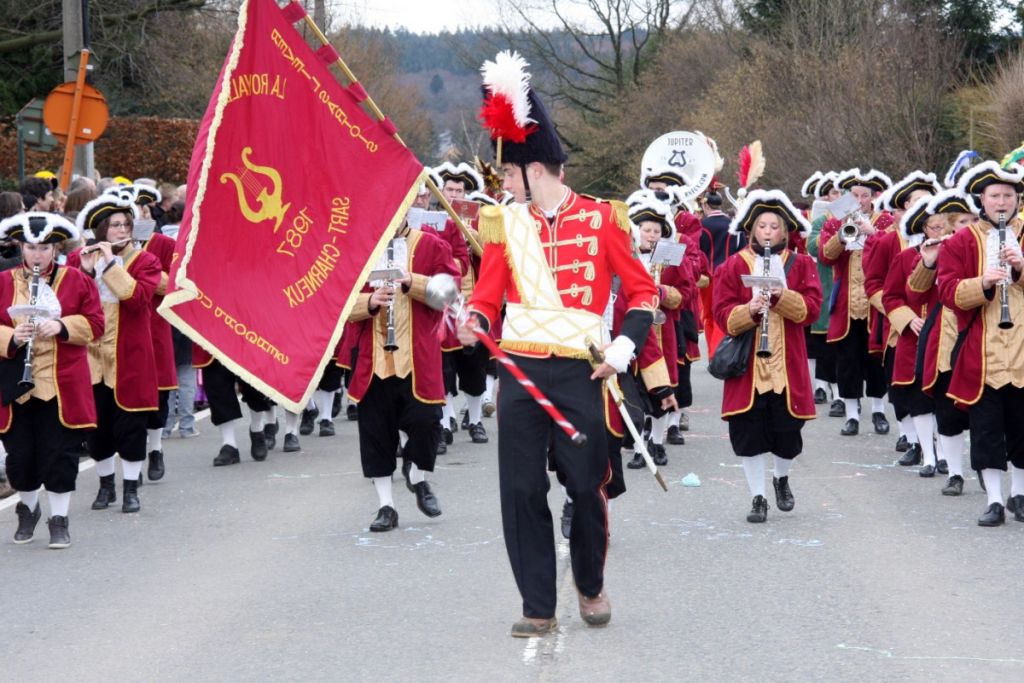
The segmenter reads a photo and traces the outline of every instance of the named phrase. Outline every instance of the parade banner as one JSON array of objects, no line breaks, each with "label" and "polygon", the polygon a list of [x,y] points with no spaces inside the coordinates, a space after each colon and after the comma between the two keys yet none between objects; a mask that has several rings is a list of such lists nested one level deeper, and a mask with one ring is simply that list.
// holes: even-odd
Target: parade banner
[{"label": "parade banner", "polygon": [[412,153],[393,138],[394,128],[387,120],[376,121],[359,106],[367,95],[359,84],[344,89],[326,67],[338,57],[331,47],[313,51],[292,25],[303,16],[294,3],[282,9],[272,0],[249,0],[240,8],[238,29],[203,120],[193,152],[188,181],[188,198],[175,252],[168,293],[158,312],[233,372],[293,412],[303,408],[318,383],[325,363],[331,358],[356,295],[415,197],[424,169]]}]

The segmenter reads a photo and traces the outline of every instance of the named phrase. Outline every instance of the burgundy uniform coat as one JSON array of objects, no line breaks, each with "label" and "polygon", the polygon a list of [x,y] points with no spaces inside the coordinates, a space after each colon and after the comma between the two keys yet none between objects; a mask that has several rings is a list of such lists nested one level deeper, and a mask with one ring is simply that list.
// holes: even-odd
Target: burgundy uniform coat
[{"label": "burgundy uniform coat", "polygon": [[151,322],[154,356],[156,367],[159,390],[164,391],[178,388],[177,376],[170,323],[156,312],[167,291],[169,273],[172,264],[175,241],[167,236],[159,233],[154,233],[145,245],[144,250],[156,256],[160,263],[161,275],[152,303]]}]

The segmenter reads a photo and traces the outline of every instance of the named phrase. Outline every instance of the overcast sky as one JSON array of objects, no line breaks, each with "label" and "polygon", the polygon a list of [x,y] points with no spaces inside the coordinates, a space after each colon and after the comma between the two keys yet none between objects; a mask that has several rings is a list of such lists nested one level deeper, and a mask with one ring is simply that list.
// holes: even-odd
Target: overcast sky
[{"label": "overcast sky", "polygon": [[[382,0],[374,2],[367,0],[327,0],[336,23],[352,24],[357,23],[379,27],[404,28],[417,33],[435,33],[445,30],[453,31],[459,28],[475,28],[499,24],[497,0]],[[581,18],[586,15],[573,7],[571,1],[559,6],[571,14]]]}]

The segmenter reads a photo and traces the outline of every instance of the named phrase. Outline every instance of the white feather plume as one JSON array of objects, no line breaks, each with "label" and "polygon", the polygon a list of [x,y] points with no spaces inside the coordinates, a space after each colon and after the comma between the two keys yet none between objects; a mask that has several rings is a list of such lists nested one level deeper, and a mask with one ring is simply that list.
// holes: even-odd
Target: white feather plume
[{"label": "white feather plume", "polygon": [[530,116],[530,106],[528,98],[530,75],[526,70],[529,65],[518,52],[506,50],[498,53],[493,61],[485,61],[481,69],[484,84],[492,94],[502,94],[511,102],[514,116],[517,124],[523,127],[535,122]]}]

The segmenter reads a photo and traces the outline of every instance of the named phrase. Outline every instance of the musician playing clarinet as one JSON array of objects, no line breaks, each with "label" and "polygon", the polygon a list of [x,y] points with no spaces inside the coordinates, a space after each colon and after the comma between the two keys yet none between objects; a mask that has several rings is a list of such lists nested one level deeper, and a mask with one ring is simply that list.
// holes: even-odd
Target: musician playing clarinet
[{"label": "musician playing clarinet", "polygon": [[[30,543],[41,514],[39,499],[40,485],[48,491],[50,548],[58,549],[70,546],[68,512],[78,473],[78,454],[75,448],[83,442],[83,434],[97,425],[86,346],[103,334],[104,317],[96,287],[81,271],[56,264],[57,244],[80,237],[76,226],[55,214],[33,212],[19,214],[0,223],[0,238],[20,241],[24,260],[22,266],[0,273],[0,358],[3,398],[0,408],[0,434],[8,453],[6,464],[10,482],[21,498],[15,509],[19,521],[13,543]],[[46,315],[36,315],[33,321],[21,316],[10,318],[9,307],[27,304],[33,299],[37,308],[46,308]],[[25,361],[31,347],[31,358]]]},{"label": "musician playing clarinet", "polygon": [[[552,517],[547,503],[549,455],[574,505],[569,543],[572,568],[582,620],[593,627],[608,624],[611,614],[603,573],[608,539],[605,485],[610,473],[601,379],[625,371],[635,351],[644,345],[659,301],[653,280],[631,253],[630,228],[625,206],[580,196],[561,182],[566,156],[548,114],[532,88],[506,94],[497,83],[526,82],[525,63],[518,55],[503,53],[484,66],[485,91],[483,112],[504,177],[504,187],[516,197],[513,205],[481,209],[480,233],[484,246],[480,277],[470,303],[471,317],[458,329],[461,344],[475,344],[474,327],[489,328],[497,323],[503,302],[507,300],[501,345],[532,381],[588,439],[579,448],[502,364],[498,410],[501,420],[498,442],[499,480],[504,538],[513,573],[522,598],[522,618],[512,626],[512,637],[541,636],[556,629],[556,561]],[[630,303],[619,334],[609,345],[603,317],[609,302],[614,274],[622,280],[619,295]],[[606,344],[605,362],[594,371],[588,360],[587,338]],[[516,121],[512,128],[501,126],[499,121]]]},{"label": "musician playing clarinet", "polygon": [[444,394],[439,336],[442,314],[424,303],[428,277],[439,274],[460,275],[449,245],[434,233],[416,230],[403,224],[388,244],[375,270],[399,270],[398,277],[370,281],[361,291],[349,317],[351,327],[345,331],[358,339],[358,352],[349,387],[349,399],[358,405],[358,425],[361,463],[364,476],[372,480],[378,496],[378,513],[368,529],[372,532],[385,532],[398,527],[398,515],[393,497],[392,476],[396,469],[400,430],[409,436],[402,449],[406,487],[415,494],[418,509],[429,518],[441,515],[440,505],[425,476],[433,471],[441,432],[440,420]]},{"label": "musician playing clarinet", "polygon": [[[721,417],[728,422],[730,442],[736,455],[740,456],[753,501],[746,521],[759,524],[767,520],[766,469],[768,454],[773,455],[773,482],[777,507],[782,511],[792,511],[796,503],[788,480],[792,461],[802,450],[801,430],[805,421],[815,418],[815,407],[806,355],[804,327],[817,319],[823,298],[815,264],[809,256],[788,250],[788,238],[793,233],[810,234],[810,224],[781,191],[756,190],[748,195],[731,224],[731,232],[749,235],[749,246],[725,261],[717,274],[713,308],[718,326],[734,338],[752,330],[748,363],[743,374],[725,380]],[[769,276],[778,282],[766,288],[745,286],[742,275]]]}]

